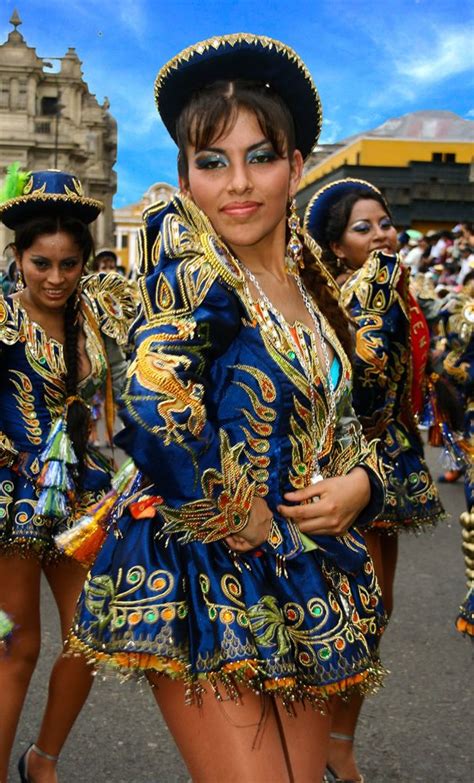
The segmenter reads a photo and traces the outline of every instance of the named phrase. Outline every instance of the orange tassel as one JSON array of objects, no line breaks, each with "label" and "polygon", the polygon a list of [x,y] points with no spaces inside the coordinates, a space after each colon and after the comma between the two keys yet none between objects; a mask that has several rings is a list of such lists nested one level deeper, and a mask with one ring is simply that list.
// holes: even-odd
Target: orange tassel
[{"label": "orange tassel", "polygon": [[443,442],[441,430],[440,423],[436,422],[436,423],[430,426],[428,433],[428,442],[431,446],[436,447],[440,447]]}]

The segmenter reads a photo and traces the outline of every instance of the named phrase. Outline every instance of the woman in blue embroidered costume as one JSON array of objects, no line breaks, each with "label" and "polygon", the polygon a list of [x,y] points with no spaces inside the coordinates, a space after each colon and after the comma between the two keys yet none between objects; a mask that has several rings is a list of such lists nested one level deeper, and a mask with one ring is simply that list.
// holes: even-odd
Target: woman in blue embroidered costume
[{"label": "woman in blue embroidered costume", "polygon": [[[408,288],[409,274],[396,255],[397,237],[387,203],[377,188],[362,180],[345,179],[332,182],[316,193],[306,209],[305,226],[322,249],[324,262],[341,284],[341,301],[355,329],[354,384],[354,407],[368,439],[379,438],[379,452],[386,465],[386,501],[382,512],[365,532],[367,546],[373,559],[387,615],[391,614],[393,603],[393,587],[398,551],[397,531],[426,529],[445,516],[437,490],[424,459],[423,448],[417,425],[417,414],[421,412],[426,384],[426,365],[429,348],[429,331],[421,310]],[[358,779],[358,771],[354,760],[352,742],[362,699],[357,697],[347,703],[340,702],[334,710],[329,762],[342,778]]]},{"label": "woman in blue embroidered costume", "polygon": [[456,452],[453,456],[464,468],[464,485],[467,510],[461,514],[460,519],[462,530],[462,546],[465,562],[468,591],[456,620],[456,628],[463,633],[474,639],[474,453],[474,271],[466,275],[461,292],[449,297],[440,312],[440,316],[446,343],[442,365],[444,375],[457,389],[464,413],[463,433],[460,443],[447,428],[445,424],[440,425],[445,429],[443,440],[455,440],[451,445],[455,447]]},{"label": "woman in blue embroidered costume", "polygon": [[[366,523],[382,508],[383,484],[373,449],[367,446],[351,407],[351,367],[341,341],[350,346],[346,323],[334,297],[334,283],[319,265],[311,240],[304,252],[293,207],[286,232],[287,205],[296,192],[304,159],[317,139],[321,121],[319,99],[308,71],[292,49],[265,37],[237,34],[212,39],[185,50],[162,69],[156,80],[156,99],[163,121],[178,144],[181,195],[145,210],[142,238],[142,316],[133,327],[135,351],[128,373],[121,415],[126,426],[116,439],[141,471],[113,517],[113,527],[86,582],[70,638],[72,648],[126,673],[145,673],[194,780],[321,781],[325,765],[329,718],[325,706],[333,693],[375,687],[382,673],[374,652],[384,619],[372,565],[355,522]],[[313,702],[323,711],[304,708],[301,702]]]},{"label": "woman in blue embroidered costume", "polygon": [[[55,545],[54,536],[67,528],[92,503],[98,501],[110,490],[113,467],[100,453],[87,447],[89,410],[88,404],[98,387],[106,386],[110,396],[121,388],[126,368],[120,344],[125,343],[134,308],[125,282],[117,275],[83,277],[84,267],[94,248],[89,226],[103,208],[100,202],[84,197],[79,180],[63,171],[41,171],[21,176],[14,165],[6,179],[7,200],[0,204],[0,220],[15,232],[15,254],[22,281],[21,290],[0,300],[0,346],[3,371],[0,382],[0,605],[15,626],[7,654],[0,658],[0,780],[7,780],[8,760],[22,706],[40,648],[39,597],[42,571],[49,583],[59,611],[63,640],[67,635],[86,572],[76,560],[64,556]],[[91,682],[90,667],[81,659],[60,656],[53,669],[46,712],[37,747],[33,744],[20,764],[22,779],[44,761],[42,754],[52,757],[68,733],[68,722],[78,714],[75,703],[71,719],[69,704],[85,701]],[[35,770],[34,781],[55,780],[54,766],[42,776]],[[68,690],[69,701],[64,700],[64,690]]]}]

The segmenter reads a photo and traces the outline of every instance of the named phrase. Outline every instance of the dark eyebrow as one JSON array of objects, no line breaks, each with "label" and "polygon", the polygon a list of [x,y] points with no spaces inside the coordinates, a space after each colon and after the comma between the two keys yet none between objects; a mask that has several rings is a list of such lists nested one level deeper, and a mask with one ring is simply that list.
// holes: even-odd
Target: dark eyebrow
[{"label": "dark eyebrow", "polygon": [[[30,257],[32,261],[44,261],[49,263],[52,261],[48,257],[44,257],[40,255],[33,255]],[[79,259],[79,254],[76,256],[72,256],[61,259],[61,262],[74,260],[75,261]]]},{"label": "dark eyebrow", "polygon": [[[215,147],[205,147],[197,150],[195,154],[198,154],[202,152],[212,152],[220,154],[226,154],[226,151],[224,149]],[[270,141],[267,139],[263,139],[258,142],[254,144],[247,148],[246,152],[250,152],[256,149],[265,145],[269,145],[272,146]]]}]

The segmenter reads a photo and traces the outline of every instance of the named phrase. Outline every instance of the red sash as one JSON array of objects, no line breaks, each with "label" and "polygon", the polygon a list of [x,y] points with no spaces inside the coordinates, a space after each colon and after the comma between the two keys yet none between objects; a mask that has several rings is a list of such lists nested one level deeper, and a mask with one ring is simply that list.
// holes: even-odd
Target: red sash
[{"label": "red sash", "polygon": [[413,414],[419,414],[422,410],[423,406],[426,377],[425,371],[430,347],[430,334],[428,325],[424,315],[415,297],[409,292],[408,297],[410,328],[410,337],[412,361],[411,397],[413,405]]}]

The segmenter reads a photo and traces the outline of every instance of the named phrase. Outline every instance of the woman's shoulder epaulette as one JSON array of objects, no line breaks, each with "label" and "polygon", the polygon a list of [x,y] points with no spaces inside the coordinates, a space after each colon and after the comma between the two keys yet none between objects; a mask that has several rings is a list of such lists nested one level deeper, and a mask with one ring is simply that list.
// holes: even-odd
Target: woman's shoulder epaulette
[{"label": "woman's shoulder epaulette", "polygon": [[20,331],[21,321],[19,308],[14,305],[13,300],[9,297],[5,297],[0,289],[0,342],[9,345],[15,344],[20,338]]},{"label": "woman's shoulder epaulette", "polygon": [[128,280],[118,273],[111,272],[109,273],[97,273],[86,276],[81,283],[83,294],[86,298],[97,320],[100,330],[106,335],[117,341],[118,344],[123,345],[127,343],[129,330],[137,314],[140,298],[137,282]]},{"label": "woman's shoulder epaulette", "polygon": [[398,256],[385,253],[378,251],[374,251],[361,268],[350,277],[343,285],[341,291],[341,304],[348,309],[354,296],[364,311],[376,313],[383,316],[397,300],[405,313],[406,311],[400,285],[403,271]]},{"label": "woman's shoulder epaulette", "polygon": [[142,230],[140,244],[141,270],[144,275],[153,273],[157,266],[164,268],[169,263],[189,263],[203,267],[210,267],[216,276],[231,288],[236,288],[244,282],[243,272],[234,257],[216,233],[207,216],[186,196],[179,194],[166,203],[160,202],[147,208],[143,215],[144,225]]}]

